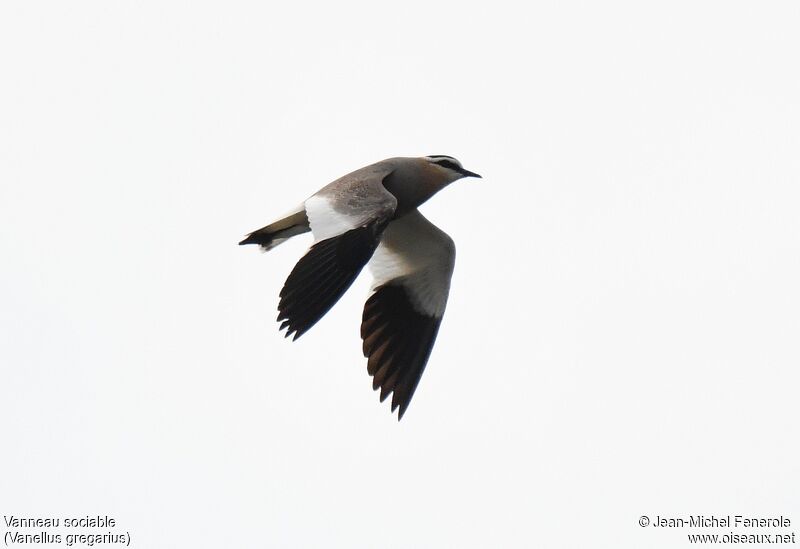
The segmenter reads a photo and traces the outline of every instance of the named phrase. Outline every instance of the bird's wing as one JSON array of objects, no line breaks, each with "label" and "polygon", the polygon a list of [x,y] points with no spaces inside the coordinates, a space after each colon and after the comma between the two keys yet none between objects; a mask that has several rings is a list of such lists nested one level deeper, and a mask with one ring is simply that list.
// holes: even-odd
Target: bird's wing
[{"label": "bird's wing", "polygon": [[370,263],[375,279],[373,291],[365,306],[361,328],[364,355],[368,358],[368,372],[373,378],[373,389],[381,388],[380,398],[382,402],[392,391],[392,411],[399,407],[398,420],[402,417],[413,395],[429,357],[445,310],[455,258],[455,247],[451,238],[415,210],[399,219],[391,222],[384,232],[381,242]]},{"label": "bird's wing", "polygon": [[315,241],[309,251],[301,258],[288,277],[280,294],[278,322],[282,322],[280,330],[287,329],[286,337],[293,335],[297,339],[323,317],[350,286],[374,252],[382,233],[395,211],[397,200],[382,184],[383,179],[392,172],[391,167],[379,163],[352,173],[328,185],[305,202],[305,210]]}]

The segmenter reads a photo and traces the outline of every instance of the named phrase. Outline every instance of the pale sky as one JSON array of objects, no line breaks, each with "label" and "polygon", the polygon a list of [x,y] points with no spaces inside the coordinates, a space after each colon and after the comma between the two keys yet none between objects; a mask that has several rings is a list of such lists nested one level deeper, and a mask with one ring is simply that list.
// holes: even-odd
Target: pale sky
[{"label": "pale sky", "polygon": [[[800,444],[798,438],[800,368],[800,70],[800,5],[796,2],[340,2],[318,3],[211,2],[6,2],[0,4],[0,414],[4,425],[0,455],[0,514],[30,517],[110,515],[138,548],[465,548],[686,547],[688,533],[727,533],[733,529],[642,528],[638,519],[695,515],[788,516],[793,526],[737,533],[800,533]],[[366,271],[326,318],[295,343],[283,339],[275,322],[279,288],[311,240],[302,236],[266,254],[236,245],[243,235],[282,215],[328,182],[350,171],[390,156],[453,155],[484,178],[459,180],[422,207],[423,213],[456,241],[457,259],[448,308],[430,362],[402,423],[372,390],[358,328],[371,277]]]}]

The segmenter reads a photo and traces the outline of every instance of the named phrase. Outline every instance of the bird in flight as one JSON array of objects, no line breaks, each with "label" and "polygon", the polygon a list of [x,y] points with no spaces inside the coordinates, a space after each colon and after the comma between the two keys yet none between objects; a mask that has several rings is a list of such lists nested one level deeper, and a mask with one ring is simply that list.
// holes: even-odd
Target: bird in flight
[{"label": "bird in flight", "polygon": [[392,392],[391,412],[399,408],[398,419],[402,418],[414,393],[429,357],[445,310],[455,258],[455,247],[452,239],[423,216],[416,208],[449,184],[464,177],[482,177],[465,169],[453,156],[436,155],[423,157],[400,157],[387,159],[359,169],[328,184],[284,217],[247,235],[239,244],[257,244],[266,252],[294,236],[311,231],[315,242],[290,273],[280,293],[278,323],[295,341],[321,319],[348,289],[368,261],[375,280],[363,311],[361,334],[368,373],[373,377],[373,389],[380,389],[381,403]]}]

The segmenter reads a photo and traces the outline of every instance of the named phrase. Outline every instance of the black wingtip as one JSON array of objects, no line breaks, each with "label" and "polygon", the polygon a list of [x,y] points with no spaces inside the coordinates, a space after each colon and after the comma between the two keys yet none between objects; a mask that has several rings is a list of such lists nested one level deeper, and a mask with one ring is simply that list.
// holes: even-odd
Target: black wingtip
[{"label": "black wingtip", "polygon": [[378,243],[383,226],[373,222],[372,224],[353,229],[342,234],[316,243],[310,249],[300,260],[289,275],[280,294],[278,322],[283,321],[281,329],[287,328],[286,338],[293,334],[293,340],[299,338],[318,322],[339,299],[351,285],[373,253]]},{"label": "black wingtip", "polygon": [[372,386],[381,388],[380,399],[382,403],[391,392],[391,413],[398,412],[398,421],[403,418],[412,399],[427,362],[441,322],[441,317],[428,316],[415,310],[406,288],[401,285],[386,284],[377,288],[367,301],[362,318],[362,332],[363,348],[368,358],[367,371],[373,377]]}]

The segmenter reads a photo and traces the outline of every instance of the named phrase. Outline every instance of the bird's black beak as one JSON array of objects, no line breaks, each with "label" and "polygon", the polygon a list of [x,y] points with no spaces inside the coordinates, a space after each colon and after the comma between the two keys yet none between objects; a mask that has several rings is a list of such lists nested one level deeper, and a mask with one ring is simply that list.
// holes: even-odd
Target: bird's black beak
[{"label": "bird's black beak", "polygon": [[466,170],[461,169],[461,174],[465,177],[469,177],[482,178],[482,176],[476,173]]}]

